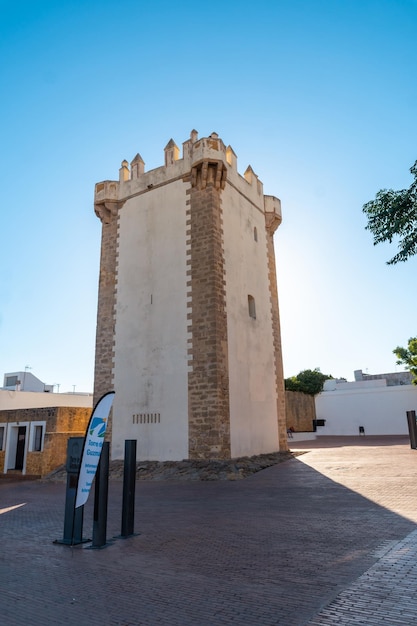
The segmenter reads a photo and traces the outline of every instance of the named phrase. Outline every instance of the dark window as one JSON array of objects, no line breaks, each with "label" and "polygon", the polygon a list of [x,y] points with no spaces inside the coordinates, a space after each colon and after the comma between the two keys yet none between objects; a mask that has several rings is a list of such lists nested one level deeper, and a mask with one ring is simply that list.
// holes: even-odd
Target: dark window
[{"label": "dark window", "polygon": [[6,387],[12,386],[16,386],[18,383],[18,376],[14,375],[16,376],[10,376],[6,377]]},{"label": "dark window", "polygon": [[249,295],[248,296],[248,307],[249,315],[251,318],[256,319],[256,311],[255,300],[253,296]]},{"label": "dark window", "polygon": [[1,427],[0,428],[0,450],[1,452],[4,448],[4,443],[5,427],[3,426]]},{"label": "dark window", "polygon": [[42,447],[42,441],[43,427],[41,426],[35,426],[34,435],[34,440],[33,451],[41,451]]}]

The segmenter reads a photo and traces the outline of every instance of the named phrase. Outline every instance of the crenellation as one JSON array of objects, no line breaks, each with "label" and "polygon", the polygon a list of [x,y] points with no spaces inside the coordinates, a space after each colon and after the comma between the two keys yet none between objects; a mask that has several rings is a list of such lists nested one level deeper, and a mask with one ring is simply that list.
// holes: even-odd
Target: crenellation
[{"label": "crenellation", "polygon": [[165,156],[165,167],[169,167],[173,165],[177,161],[179,160],[179,156],[180,152],[178,147],[172,139],[171,139],[166,146],[164,150]]},{"label": "crenellation", "polygon": [[130,174],[129,165],[127,161],[128,160],[123,160],[121,164],[121,166],[119,170],[119,182],[124,182],[129,180],[130,178]]},{"label": "crenellation", "polygon": [[253,184],[255,180],[256,181],[258,177],[257,176],[250,165],[248,165],[248,166],[244,173],[244,177],[246,181],[250,184]]},{"label": "crenellation", "polygon": [[144,172],[145,163],[139,153],[137,153],[133,160],[132,160],[130,165],[131,167],[131,179],[133,180],[139,178]]},{"label": "crenellation", "polygon": [[226,160],[229,166],[236,171],[237,171],[237,156],[236,154],[230,145],[226,147]]},{"label": "crenellation", "polygon": [[193,146],[196,142],[198,139],[198,133],[197,131],[193,129],[190,134],[190,139],[184,142],[183,143],[183,159],[186,163],[190,163],[192,158],[192,154]]},{"label": "crenellation", "polygon": [[[123,201],[138,194],[150,192],[158,186],[169,184],[173,179],[182,177],[185,183],[191,175],[191,183],[195,184],[193,177],[198,172],[200,163],[211,164],[211,168],[205,165],[200,173],[204,176],[214,177],[214,183],[224,188],[226,180],[237,188],[239,192],[249,199],[263,211],[263,185],[249,165],[243,176],[237,172],[237,156],[230,145],[226,147],[217,134],[213,132],[210,136],[199,139],[197,131],[193,130],[188,140],[183,143],[183,155],[180,159],[180,151],[174,140],[170,140],[164,149],[164,165],[145,172],[145,162],[138,152],[130,164],[130,169],[127,161],[123,159],[119,173],[119,181],[104,181],[96,185],[95,194],[95,203],[102,206],[104,201]],[[211,178],[207,178],[208,183],[212,182]]]}]

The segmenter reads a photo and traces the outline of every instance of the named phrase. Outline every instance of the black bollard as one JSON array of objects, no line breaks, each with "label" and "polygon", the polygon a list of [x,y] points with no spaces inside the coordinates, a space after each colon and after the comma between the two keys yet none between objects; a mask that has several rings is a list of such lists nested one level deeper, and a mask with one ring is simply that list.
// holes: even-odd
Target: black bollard
[{"label": "black bollard", "polygon": [[417,449],[417,433],[416,414],[414,410],[406,411],[407,417],[408,425],[410,440],[410,445],[412,449]]},{"label": "black bollard", "polygon": [[121,537],[125,538],[134,534],[134,520],[135,498],[136,464],[136,456],[137,440],[125,440],[124,472],[123,489],[122,517],[121,528]]},{"label": "black bollard", "polygon": [[95,478],[95,491],[94,510],[93,531],[92,548],[100,548],[106,545],[107,518],[108,496],[109,464],[109,442],[104,442]]}]

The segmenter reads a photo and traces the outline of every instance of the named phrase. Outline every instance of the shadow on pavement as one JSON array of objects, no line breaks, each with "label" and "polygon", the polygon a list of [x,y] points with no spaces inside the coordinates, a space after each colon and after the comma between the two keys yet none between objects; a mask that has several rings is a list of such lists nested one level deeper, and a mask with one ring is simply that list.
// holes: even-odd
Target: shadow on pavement
[{"label": "shadow on pavement", "polygon": [[[26,483],[0,484],[0,509],[27,503],[0,516],[2,547],[0,555],[0,583],[2,591],[2,618],[7,626],[26,625],[34,614],[38,623],[90,625],[176,625],[211,626],[227,624],[302,626],[342,590],[376,562],[380,550],[403,538],[417,527],[414,522],[341,485],[300,460],[304,455],[260,472],[244,480],[232,482],[138,482],[136,486],[136,514],[135,529],[140,535],[115,542],[103,551],[52,545],[52,541],[62,536],[65,493],[64,484]],[[109,493],[108,538],[120,535],[122,483],[112,482]],[[92,530],[93,506],[92,495],[85,508],[84,527],[86,535]]]},{"label": "shadow on pavement", "polygon": [[326,448],[348,447],[357,446],[361,447],[390,446],[406,445],[410,448],[410,438],[406,435],[391,435],[387,436],[373,435],[366,435],[362,436],[317,436],[315,440],[294,441],[288,440],[288,446],[290,450],[296,450],[300,449],[304,450]]}]

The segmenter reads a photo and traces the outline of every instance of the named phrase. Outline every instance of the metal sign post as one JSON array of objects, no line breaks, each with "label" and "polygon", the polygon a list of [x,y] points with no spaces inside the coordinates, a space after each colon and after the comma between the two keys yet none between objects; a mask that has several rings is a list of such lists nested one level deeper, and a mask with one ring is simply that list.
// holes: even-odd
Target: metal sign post
[{"label": "metal sign post", "polygon": [[83,539],[82,535],[83,529],[83,515],[84,507],[75,508],[75,503],[78,473],[80,465],[84,439],[83,437],[72,437],[68,439],[66,468],[67,474],[66,497],[65,506],[64,525],[63,540],[54,540],[53,544],[76,545],[89,541],[89,539]]},{"label": "metal sign post", "polygon": [[106,546],[107,518],[108,498],[109,463],[109,442],[104,442],[102,448],[100,459],[95,479],[94,517],[93,526],[93,533],[92,548],[101,548]]},{"label": "metal sign post", "polygon": [[126,538],[134,534],[134,520],[135,498],[136,464],[136,456],[137,440],[125,440],[124,474],[123,487],[122,521],[121,524],[121,537]]}]

